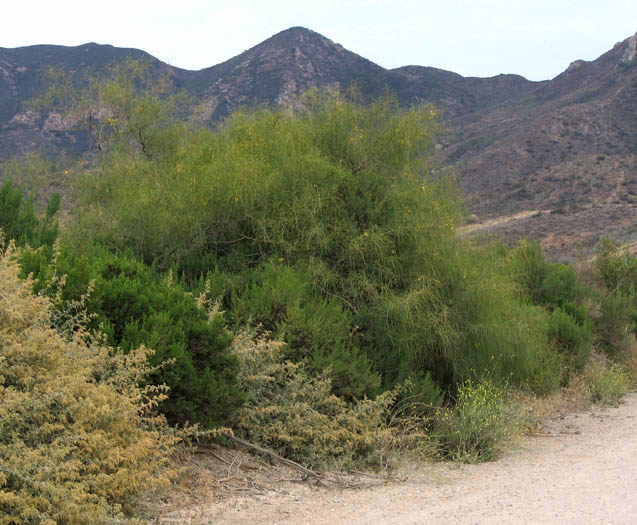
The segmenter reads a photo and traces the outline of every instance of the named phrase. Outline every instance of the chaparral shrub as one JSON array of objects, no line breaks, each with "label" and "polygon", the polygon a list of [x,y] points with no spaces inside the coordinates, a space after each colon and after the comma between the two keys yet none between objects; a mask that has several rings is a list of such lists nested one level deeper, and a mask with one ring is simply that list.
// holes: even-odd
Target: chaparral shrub
[{"label": "chaparral shrub", "polygon": [[18,278],[18,269],[13,248],[0,256],[0,521],[4,524],[83,524],[124,522],[133,515],[139,498],[167,486],[175,473],[169,461],[179,438],[166,427],[164,418],[155,414],[156,405],[165,397],[164,388],[155,386],[140,386],[140,380],[150,372],[146,359],[150,351],[141,348],[124,355],[98,343],[87,343],[85,339],[64,340],[49,324],[50,301],[45,297],[32,295],[30,282]]},{"label": "chaparral shrub", "polygon": [[186,130],[173,134],[174,148],[158,157],[144,155],[137,149],[111,147],[104,155],[99,177],[92,173],[78,178],[79,201],[73,229],[77,244],[96,242],[115,250],[129,250],[161,272],[169,269],[193,290],[205,276],[213,283],[235,330],[249,322],[260,323],[285,342],[288,358],[329,374],[334,392],[350,400],[374,395],[408,378],[426,374],[443,390],[462,380],[486,374],[544,389],[555,383],[550,374],[547,323],[541,314],[519,301],[515,282],[505,274],[505,264],[476,264],[481,256],[456,238],[455,225],[461,214],[457,189],[452,177],[432,173],[430,150],[439,127],[436,109],[426,105],[403,110],[391,96],[365,106],[334,91],[312,91],[300,99],[297,109],[238,112],[215,130]]},{"label": "chaparral shrub", "polygon": [[148,362],[152,366],[161,365],[148,375],[148,381],[156,385],[165,384],[170,387],[169,397],[161,403],[161,409],[171,423],[198,423],[208,428],[224,424],[242,401],[242,396],[236,385],[237,361],[228,351],[233,335],[225,329],[223,315],[209,316],[207,311],[198,304],[195,298],[167,276],[160,276],[151,268],[131,256],[113,253],[102,247],[92,247],[81,255],[63,245],[45,275],[36,285],[36,289],[54,298],[53,326],[68,334],[79,328],[75,319],[80,303],[86,311],[86,329],[103,333],[107,338],[108,344],[127,352],[142,345],[155,349]]},{"label": "chaparral shrub", "polygon": [[392,438],[397,429],[386,426],[390,410],[398,392],[387,391],[373,400],[363,399],[351,404],[333,394],[329,377],[324,373],[317,374],[301,363],[294,363],[284,357],[284,343],[271,341],[248,330],[241,333],[232,345],[241,363],[240,383],[247,395],[245,406],[239,410],[234,429],[249,439],[272,448],[278,453],[308,465],[324,467],[330,462],[343,466],[369,463],[378,458],[378,453]]}]

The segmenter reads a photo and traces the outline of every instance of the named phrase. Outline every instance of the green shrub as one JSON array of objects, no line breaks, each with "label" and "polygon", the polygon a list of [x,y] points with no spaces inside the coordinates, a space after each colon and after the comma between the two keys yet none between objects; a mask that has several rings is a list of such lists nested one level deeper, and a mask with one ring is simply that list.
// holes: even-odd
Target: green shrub
[{"label": "green shrub", "polygon": [[431,416],[435,411],[443,406],[445,399],[444,394],[440,388],[433,379],[430,372],[418,373],[414,374],[405,381],[400,390],[397,407],[405,415],[421,418],[426,418]]},{"label": "green shrub", "polygon": [[549,264],[546,260],[537,241],[530,242],[523,238],[519,243],[511,252],[510,256],[512,271],[516,279],[520,284],[524,293],[529,297],[534,304],[543,304],[543,299],[542,286],[549,272]]},{"label": "green shrub", "polygon": [[595,294],[591,291],[589,291],[582,304],[576,304],[569,301],[563,301],[560,307],[565,313],[569,315],[581,326],[588,326],[590,330],[591,328],[592,319],[587,307],[589,305],[593,302]]},{"label": "green shrub", "polygon": [[523,291],[534,304],[550,309],[558,307],[564,308],[565,304],[575,305],[582,297],[586,295],[586,291],[579,281],[575,269],[570,265],[555,263],[549,263],[545,258],[537,241],[530,242],[523,240],[511,251],[510,258],[511,269],[517,281],[521,286]]},{"label": "green shrub", "polygon": [[315,352],[307,362],[308,367],[315,372],[323,372],[331,381],[333,393],[347,401],[351,401],[369,396],[373,397],[378,393],[381,382],[379,374],[374,370],[368,357],[356,346],[340,343],[333,348]]},{"label": "green shrub", "polygon": [[23,198],[22,190],[11,182],[6,180],[0,188],[0,234],[5,241],[10,240],[15,241],[16,245],[25,248],[19,253],[21,272],[21,276],[25,277],[31,275],[38,280],[44,279],[53,253],[53,245],[59,235],[57,217],[60,205],[60,194],[54,194],[48,202],[43,217],[38,217],[35,212],[33,197]]},{"label": "green shrub", "polygon": [[236,385],[237,361],[228,351],[233,336],[225,329],[223,316],[219,315],[210,318],[207,311],[199,305],[193,297],[167,278],[159,276],[150,268],[132,257],[114,254],[103,248],[90,248],[83,256],[63,247],[47,274],[47,280],[38,287],[55,298],[55,324],[57,328],[72,332],[79,327],[75,320],[80,300],[87,309],[88,330],[98,330],[106,335],[109,345],[120,348],[126,352],[143,344],[156,350],[149,359],[152,366],[162,365],[148,377],[153,384],[167,384],[171,389],[170,397],[161,403],[161,409],[171,423],[199,423],[208,428],[224,424],[241,403],[242,396]]},{"label": "green shrub", "polygon": [[[232,275],[243,287],[224,291],[225,308],[242,321],[251,316],[289,342],[289,350],[319,365],[334,360],[333,373],[350,371],[381,354],[402,353],[394,347],[417,325],[431,302],[440,303],[434,272],[444,264],[444,253],[454,241],[454,223],[459,213],[454,185],[450,180],[430,181],[425,154],[438,127],[434,110],[426,106],[403,112],[390,97],[366,107],[348,101],[336,93],[308,95],[299,114],[269,110],[236,114],[216,133],[200,130],[178,142],[174,155],[158,160],[110,152],[101,177],[87,176],[79,181],[82,188],[76,234],[113,247],[128,248],[161,270],[172,267],[190,283],[211,271]],[[345,384],[345,373],[333,377],[335,389],[350,397],[373,393],[379,381],[373,372],[363,374],[354,384]],[[375,334],[362,333],[391,307],[407,324],[392,329],[387,337],[391,345],[382,348]],[[254,272],[272,261],[282,263],[267,272]],[[399,360],[403,369],[411,371],[407,352]],[[420,313],[412,308],[409,298],[418,296]],[[277,309],[285,299],[285,318]]]},{"label": "green shrub", "polygon": [[629,391],[630,385],[630,375],[624,367],[617,364],[610,364],[602,362],[593,362],[585,371],[585,378],[588,385],[592,401],[607,405],[617,405],[622,397]]},{"label": "green shrub", "polygon": [[589,326],[584,326],[578,323],[575,318],[558,307],[552,313],[550,319],[550,327],[549,334],[553,343],[566,357],[567,361],[572,369],[576,371],[582,370],[586,364],[592,347],[592,333]]},{"label": "green shrub", "polygon": [[616,291],[616,293],[608,295],[601,300],[599,316],[595,319],[596,333],[596,341],[599,347],[610,357],[616,357],[623,349],[626,344],[630,344],[631,338],[631,334],[634,330],[635,301],[634,296],[626,295],[620,291]]},{"label": "green shrub", "polygon": [[353,315],[337,300],[318,297],[313,293],[311,280],[302,272],[281,264],[269,264],[261,271],[253,272],[250,283],[244,292],[236,294],[231,309],[236,327],[245,326],[250,323],[261,325],[264,330],[271,332],[274,338],[285,342],[285,356],[296,362],[305,359],[310,367],[317,371],[325,370],[331,380],[334,393],[349,400],[376,394],[381,382],[378,374],[371,370],[371,363],[356,345],[353,335]]},{"label": "green shrub", "polygon": [[0,188],[0,228],[7,240],[14,240],[18,246],[30,245],[33,249],[42,246],[51,247],[58,234],[58,227],[56,219],[56,215],[60,205],[60,196],[57,194],[52,197],[47,205],[44,217],[38,218],[35,213],[32,196],[24,200],[21,189],[10,182],[4,182]]},{"label": "green shrub", "polygon": [[596,267],[603,282],[609,292],[617,290],[627,295],[634,295],[637,291],[637,258],[630,253],[626,247],[622,248],[618,242],[608,238],[603,238],[600,242],[597,248],[597,257],[595,263]]},{"label": "green shrub", "polygon": [[493,460],[519,432],[518,422],[507,410],[504,400],[504,391],[487,381],[477,384],[467,380],[459,388],[456,402],[453,407],[439,410],[434,421],[433,439],[437,442],[442,453],[453,460],[476,462]]},{"label": "green shrub", "polygon": [[141,349],[122,355],[107,347],[86,343],[81,339],[66,341],[48,326],[49,300],[32,295],[30,282],[18,279],[14,252],[10,249],[0,259],[0,411],[0,522],[10,524],[82,524],[122,522],[134,515],[137,501],[153,491],[166,487],[175,475],[169,459],[179,438],[167,430],[163,418],[154,415],[153,408],[164,396],[162,387],[139,387],[139,381],[151,371],[146,363],[148,351]]},{"label": "green shrub", "polygon": [[[515,283],[507,277],[502,255],[494,270],[478,261],[483,255],[493,261],[497,257],[461,246],[453,231],[459,212],[455,183],[447,177],[434,181],[426,174],[426,151],[437,125],[432,108],[416,108],[404,113],[391,98],[363,108],[336,94],[313,94],[304,99],[305,106],[298,115],[266,110],[233,116],[224,128],[215,134],[201,130],[179,146],[175,155],[158,166],[145,158],[107,164],[103,177],[86,179],[85,199],[94,206],[79,218],[79,226],[91,224],[90,231],[103,231],[100,242],[131,249],[160,268],[174,267],[189,283],[210,272],[229,276],[229,283],[223,290],[224,305],[237,326],[250,321],[260,323],[288,344],[289,358],[306,360],[316,368],[330,366],[334,392],[350,398],[376,393],[381,375],[384,389],[393,387],[414,372],[429,373],[444,389],[463,379],[487,373],[543,388],[553,380],[544,376],[542,385],[535,384],[547,362],[546,327],[540,315],[519,302]],[[539,329],[529,319],[540,320]]]},{"label": "green shrub", "polygon": [[[444,391],[467,378],[491,377],[546,390],[559,383],[561,372],[550,367],[560,357],[548,347],[548,321],[546,315],[522,301],[504,254],[474,249],[457,239],[454,227],[462,215],[455,179],[441,172],[433,175],[430,152],[440,129],[436,109],[426,105],[403,110],[391,95],[366,106],[330,90],[311,92],[300,98],[294,111],[264,110],[237,113],[215,131],[180,128],[171,135],[173,142],[160,158],[124,145],[104,152],[99,177],[92,173],[77,178],[79,201],[72,227],[77,247],[95,242],[115,250],[128,250],[161,273],[171,268],[186,285],[196,288],[203,276],[210,276],[236,329],[246,322],[258,322],[287,343],[288,357],[315,369],[328,369],[333,391],[350,400],[391,388],[414,374],[429,374]],[[537,284],[538,294],[548,270]],[[540,251],[534,255],[544,265]]]},{"label": "green shrub", "polygon": [[340,302],[315,296],[310,279],[294,268],[283,264],[270,263],[250,274],[247,285],[244,290],[238,290],[233,295],[231,310],[234,325],[238,327],[251,323],[261,325],[263,329],[272,333],[274,338],[285,342],[287,356],[295,361],[310,356],[313,352],[330,349],[348,337],[352,322],[352,313],[344,309]]},{"label": "green shrub", "polygon": [[550,307],[559,307],[566,303],[575,301],[579,293],[577,275],[573,267],[565,264],[549,264],[548,271],[542,282],[539,293],[541,303]]},{"label": "green shrub", "polygon": [[598,247],[598,255],[595,264],[605,288],[600,310],[600,315],[596,322],[600,345],[611,355],[629,345],[631,340],[631,334],[637,334],[637,258],[629,252],[627,248],[623,248],[616,242],[606,238],[601,241]]},{"label": "green shrub", "polygon": [[451,360],[454,364],[456,383],[460,385],[466,378],[480,382],[485,379],[501,383],[506,382],[512,385],[527,386],[537,391],[548,391],[558,386],[561,375],[561,365],[555,351],[548,343],[548,316],[543,309],[530,305],[520,296],[518,286],[510,274],[507,260],[497,249],[487,247],[480,249],[475,249],[460,259],[458,268],[463,268],[465,279],[462,287],[458,287],[454,294],[457,330],[461,336],[458,344],[452,348]]}]

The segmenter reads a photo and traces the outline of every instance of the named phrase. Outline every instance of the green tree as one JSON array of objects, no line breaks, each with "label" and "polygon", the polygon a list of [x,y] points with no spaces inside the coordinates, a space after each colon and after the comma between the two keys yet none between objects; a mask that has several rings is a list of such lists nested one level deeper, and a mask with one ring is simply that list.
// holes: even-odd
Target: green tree
[{"label": "green tree", "polygon": [[[547,320],[517,301],[517,289],[501,263],[492,271],[480,263],[478,271],[468,271],[478,258],[455,237],[455,225],[462,213],[453,177],[432,174],[430,150],[440,127],[435,108],[426,105],[403,110],[391,95],[366,106],[334,91],[312,91],[301,98],[297,110],[260,110],[236,113],[217,130],[188,130],[173,136],[174,145],[161,159],[145,156],[141,150],[110,148],[98,177],[89,173],[78,180],[80,189],[74,233],[80,244],[98,242],[118,251],[128,249],[163,272],[171,268],[192,287],[204,276],[221,285],[215,288],[236,327],[251,320],[260,322],[290,343],[289,349],[318,368],[328,367],[335,390],[351,398],[375,394],[379,373],[386,388],[412,375],[428,372],[444,388],[464,378],[486,373],[536,385],[553,379],[539,379],[547,358]],[[348,384],[344,379],[355,369],[360,378]],[[333,323],[334,331],[327,337],[323,322]]]},{"label": "green tree", "polygon": [[135,60],[129,60],[111,65],[104,76],[71,74],[62,69],[51,69],[46,72],[44,82],[48,87],[45,92],[30,102],[31,109],[44,112],[53,111],[60,112],[69,126],[85,132],[98,152],[105,153],[117,148],[131,148],[149,158],[165,155],[175,142],[173,134],[178,133],[177,117],[186,114],[191,103],[188,97],[174,89],[168,70],[161,70],[146,62]]}]

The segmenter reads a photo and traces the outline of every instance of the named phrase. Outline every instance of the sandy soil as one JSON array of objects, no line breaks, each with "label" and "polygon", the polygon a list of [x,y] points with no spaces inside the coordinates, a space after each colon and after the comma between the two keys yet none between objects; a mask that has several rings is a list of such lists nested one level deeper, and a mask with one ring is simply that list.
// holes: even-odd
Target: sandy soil
[{"label": "sandy soil", "polygon": [[401,469],[402,480],[355,490],[317,488],[300,483],[281,483],[267,490],[254,491],[181,510],[161,519],[159,523],[214,524],[476,524],[633,524],[637,523],[637,394],[629,394],[619,407],[593,410],[585,413],[559,415],[547,421],[539,435],[526,438],[519,448],[500,460],[492,463],[462,466],[440,464]]}]

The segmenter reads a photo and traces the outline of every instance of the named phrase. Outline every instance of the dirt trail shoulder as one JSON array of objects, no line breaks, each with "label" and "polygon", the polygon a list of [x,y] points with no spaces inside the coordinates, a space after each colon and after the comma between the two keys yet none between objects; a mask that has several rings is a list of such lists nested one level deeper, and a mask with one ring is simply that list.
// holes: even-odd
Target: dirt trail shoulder
[{"label": "dirt trail shoulder", "polygon": [[319,489],[299,484],[282,484],[274,490],[199,506],[182,511],[160,523],[295,524],[416,524],[439,523],[482,524],[510,523],[523,524],[575,524],[588,523],[637,524],[637,394],[629,394],[619,407],[593,410],[585,413],[561,415],[548,421],[538,436],[527,438],[518,450],[493,463],[457,467],[447,464],[421,467],[415,472],[403,472],[407,479],[375,487],[356,490]]}]

